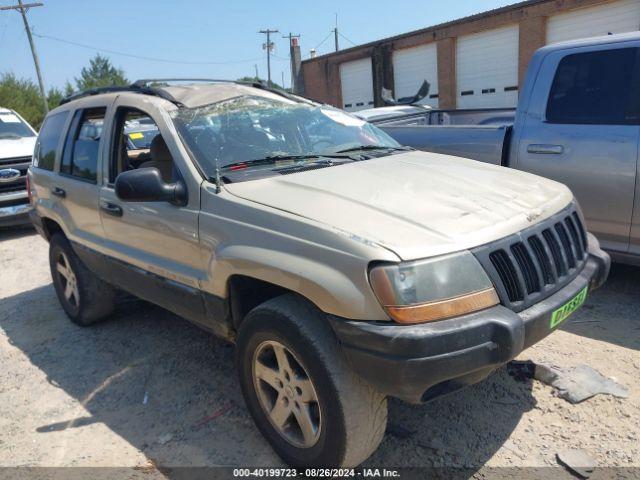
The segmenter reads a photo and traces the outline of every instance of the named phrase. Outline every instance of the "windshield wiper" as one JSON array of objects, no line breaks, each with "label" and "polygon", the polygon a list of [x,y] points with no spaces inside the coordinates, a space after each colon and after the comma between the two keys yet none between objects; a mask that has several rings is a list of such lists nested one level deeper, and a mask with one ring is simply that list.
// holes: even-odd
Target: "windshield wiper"
[{"label": "windshield wiper", "polygon": [[337,151],[333,153],[344,153],[357,151],[376,150],[381,150],[404,151],[409,151],[414,149],[410,147],[397,147],[381,145],[361,145]]},{"label": "windshield wiper", "polygon": [[345,155],[338,155],[329,153],[331,154],[314,154],[292,155],[273,155],[258,159],[237,162],[225,165],[220,170],[234,170],[241,169],[256,165],[268,165],[273,164],[279,161],[290,160],[316,160],[324,157],[339,158],[350,158]]}]

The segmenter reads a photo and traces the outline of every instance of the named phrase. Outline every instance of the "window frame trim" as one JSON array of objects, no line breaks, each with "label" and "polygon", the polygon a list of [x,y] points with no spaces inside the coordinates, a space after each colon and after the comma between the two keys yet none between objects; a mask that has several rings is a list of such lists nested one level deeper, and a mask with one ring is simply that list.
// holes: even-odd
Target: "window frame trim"
[{"label": "window frame trim", "polygon": [[[73,110],[73,114],[66,127],[66,133],[61,148],[57,172],[61,176],[71,179],[76,180],[95,185],[98,185],[98,174],[100,170],[100,163],[101,152],[100,147],[102,146],[104,135],[100,136],[96,160],[95,179],[91,179],[72,174],[74,173],[62,172],[61,170],[68,139],[73,132],[73,139],[71,143],[70,164],[70,170],[73,172],[75,145],[82,127],[85,113],[88,110],[104,109],[103,124],[103,129],[107,126],[107,122],[109,107],[106,105],[96,105],[94,106],[79,107]],[[76,123],[76,115],[80,115]]]},{"label": "window frame trim", "polygon": [[[117,139],[120,130],[124,128],[124,122],[120,115],[122,115],[122,111],[136,111],[147,116],[153,121],[157,128],[160,135],[163,135],[160,125],[154,116],[147,111],[137,106],[132,105],[132,102],[116,103],[113,107],[113,112],[111,116],[109,139],[109,143],[106,154],[106,176],[102,184],[103,187],[111,190],[115,190],[115,181],[119,174],[114,176],[113,183],[111,180],[111,170],[114,165],[116,150],[118,148]],[[184,177],[178,165],[174,158],[173,165],[181,179]]]},{"label": "window frame trim", "polygon": [[47,120],[55,116],[62,115],[66,115],[54,150],[54,155],[53,164],[51,169],[45,168],[38,165],[34,165],[34,159],[36,151],[40,148],[41,143],[40,136],[42,131],[42,127],[38,133],[34,147],[34,153],[32,157],[31,168],[35,168],[44,172],[58,173],[58,168],[61,160],[62,148],[62,140],[66,138],[66,133],[69,127],[70,110],[63,110],[47,115],[43,121],[43,127]]}]

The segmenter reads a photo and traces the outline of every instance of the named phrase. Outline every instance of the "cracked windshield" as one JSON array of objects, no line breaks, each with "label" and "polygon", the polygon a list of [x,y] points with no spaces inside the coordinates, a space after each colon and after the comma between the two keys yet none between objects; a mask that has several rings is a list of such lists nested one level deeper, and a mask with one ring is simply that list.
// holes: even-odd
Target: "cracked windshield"
[{"label": "cracked windshield", "polygon": [[345,162],[386,155],[405,149],[385,133],[372,125],[353,116],[328,106],[298,102],[284,98],[273,98],[254,96],[241,96],[199,108],[182,108],[172,114],[175,124],[203,170],[211,177],[215,176],[217,167],[223,172],[265,168],[271,169],[313,162]]}]

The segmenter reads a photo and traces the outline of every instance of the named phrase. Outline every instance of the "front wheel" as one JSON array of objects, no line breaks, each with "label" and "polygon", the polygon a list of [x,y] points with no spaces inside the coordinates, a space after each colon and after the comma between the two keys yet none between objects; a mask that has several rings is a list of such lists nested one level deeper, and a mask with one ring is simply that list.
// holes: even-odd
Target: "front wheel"
[{"label": "front wheel", "polygon": [[386,426],[387,411],[386,398],[366,383],[350,369],[325,318],[313,305],[294,295],[286,295],[266,302],[250,312],[240,328],[237,345],[237,361],[242,391],[249,410],[257,426],[278,454],[290,465],[297,467],[355,467],[371,455],[382,440]]}]

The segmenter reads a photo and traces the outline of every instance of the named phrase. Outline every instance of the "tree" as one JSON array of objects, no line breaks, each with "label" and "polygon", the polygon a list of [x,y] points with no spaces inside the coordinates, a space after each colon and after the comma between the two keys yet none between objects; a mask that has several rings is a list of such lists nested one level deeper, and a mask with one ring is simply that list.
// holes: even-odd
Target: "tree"
[{"label": "tree", "polygon": [[94,58],[90,60],[89,66],[82,68],[79,78],[75,78],[76,88],[80,91],[92,88],[111,86],[124,86],[130,83],[126,77],[122,69],[114,67],[108,57],[104,57],[97,53]]},{"label": "tree", "polygon": [[[32,80],[28,79],[18,78],[12,73],[5,73],[0,76],[0,106],[15,110],[27,120],[34,128],[39,129],[44,117],[44,111],[39,88]],[[64,95],[58,88],[51,88],[48,93],[47,97],[49,106],[52,109],[59,105],[60,101]]]}]

